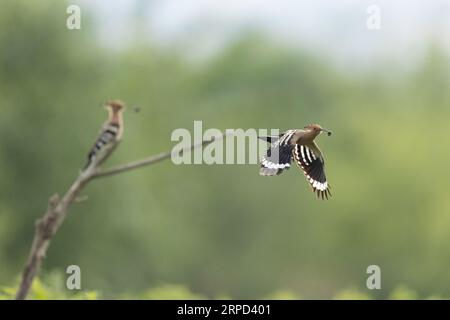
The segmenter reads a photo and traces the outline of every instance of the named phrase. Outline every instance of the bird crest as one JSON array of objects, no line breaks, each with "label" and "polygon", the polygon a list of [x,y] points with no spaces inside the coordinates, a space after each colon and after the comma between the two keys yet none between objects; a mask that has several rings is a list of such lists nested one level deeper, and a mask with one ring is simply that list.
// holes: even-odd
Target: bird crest
[{"label": "bird crest", "polygon": [[117,112],[121,111],[125,109],[125,105],[122,101],[118,100],[114,100],[106,102],[105,106],[106,108],[110,108],[114,113]]},{"label": "bird crest", "polygon": [[309,124],[305,126],[304,129],[320,130],[323,128],[318,124]]}]

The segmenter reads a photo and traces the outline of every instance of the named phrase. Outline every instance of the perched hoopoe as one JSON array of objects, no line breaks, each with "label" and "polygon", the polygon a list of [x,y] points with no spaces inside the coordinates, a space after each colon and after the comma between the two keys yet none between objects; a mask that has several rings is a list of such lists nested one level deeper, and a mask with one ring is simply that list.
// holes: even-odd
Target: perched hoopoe
[{"label": "perched hoopoe", "polygon": [[259,137],[272,144],[265,155],[261,160],[260,175],[267,176],[279,175],[285,170],[289,169],[293,158],[302,170],[304,174],[317,196],[323,199],[331,196],[330,187],[327,181],[324,169],[324,160],[321,152],[314,140],[320,133],[325,132],[330,136],[331,132],[324,129],[318,124],[310,124],[302,130],[289,130],[275,137]]},{"label": "perched hoopoe", "polygon": [[108,111],[109,115],[108,119],[104,124],[101,131],[99,136],[96,141],[94,145],[89,152],[87,157],[88,159],[87,163],[84,169],[90,166],[99,153],[103,150],[105,146],[109,145],[110,143],[120,141],[124,129],[122,112],[124,111],[125,107],[122,101],[110,101],[105,104],[105,107]]}]

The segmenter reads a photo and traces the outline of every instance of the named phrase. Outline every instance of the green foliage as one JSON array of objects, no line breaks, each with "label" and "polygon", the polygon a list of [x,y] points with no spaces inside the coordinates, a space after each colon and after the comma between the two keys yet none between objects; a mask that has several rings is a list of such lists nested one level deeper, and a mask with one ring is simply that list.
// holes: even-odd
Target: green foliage
[{"label": "green foliage", "polygon": [[[38,279],[34,280],[28,299],[35,300],[65,300],[69,299],[74,300],[96,300],[99,298],[99,294],[95,291],[78,291],[73,292],[63,288],[59,286],[50,286],[46,285]],[[14,299],[17,289],[16,287],[0,287],[0,300],[7,300]]]},{"label": "green foliage", "polygon": [[[258,166],[176,166],[168,162],[128,174],[95,182],[84,192],[90,199],[74,206],[52,245],[44,264],[43,275],[54,269],[62,271],[72,263],[81,267],[84,286],[102,291],[100,298],[121,297],[122,292],[143,292],[138,298],[213,297],[254,298],[366,298],[367,294],[345,289],[355,284],[358,289],[365,284],[367,265],[378,264],[382,271],[383,293],[375,298],[408,298],[450,295],[450,232],[450,181],[447,177],[450,152],[448,148],[450,102],[448,60],[438,47],[430,45],[429,53],[410,71],[404,72],[384,61],[379,61],[374,72],[355,74],[350,70],[337,70],[318,53],[310,55],[300,49],[282,48],[261,36],[248,35],[227,46],[209,61],[192,64],[184,55],[184,49],[170,51],[140,38],[119,50],[111,50],[99,44],[94,22],[88,18],[81,31],[68,31],[64,26],[65,2],[20,0],[3,2],[0,14],[0,201],[0,283],[7,283],[20,272],[28,253],[35,219],[44,213],[48,197],[56,191],[63,192],[84,164],[85,156],[106,114],[97,104],[107,99],[119,98],[142,109],[139,114],[127,111],[124,141],[108,164],[132,160],[172,148],[170,133],[177,128],[192,128],[193,120],[204,120],[204,128],[297,128],[316,121],[335,131],[335,136],[319,138],[319,143],[326,156],[328,174],[335,196],[330,202],[318,202],[310,192],[300,172],[294,169],[280,177],[269,179],[258,177]],[[96,298],[96,292],[69,295],[59,286],[48,287],[36,281],[32,298]],[[154,287],[159,283],[182,283],[196,292],[177,286]],[[415,289],[416,295],[396,288],[398,282]],[[2,298],[11,297],[11,288],[4,288]]]},{"label": "green foliage", "polygon": [[180,300],[190,300],[205,299],[206,297],[193,293],[183,286],[179,285],[166,285],[148,290],[138,296],[140,299],[157,300],[171,300],[175,299]]},{"label": "green foliage", "polygon": [[335,295],[334,299],[339,300],[370,300],[371,296],[367,293],[354,289],[347,289],[342,291]]},{"label": "green foliage", "polygon": [[403,285],[395,288],[390,295],[389,298],[395,300],[414,300],[418,299],[418,297],[416,293],[412,290]]},{"label": "green foliage", "polygon": [[264,299],[273,300],[298,300],[302,298],[297,294],[291,291],[285,290],[279,290],[265,297]]},{"label": "green foliage", "polygon": [[[160,300],[186,300],[211,299],[211,297],[198,294],[191,291],[186,287],[182,285],[170,284],[166,284],[146,290],[138,294],[132,294],[128,293],[110,297],[110,298],[115,299]],[[48,286],[38,279],[34,281],[31,292],[28,299],[37,300],[64,300],[68,299],[77,300],[94,300],[101,299],[102,295],[97,291],[89,291],[82,290],[74,293],[62,287],[59,282],[62,281],[62,277],[58,276],[59,280]],[[332,298],[338,300],[369,300],[375,298],[369,293],[353,288],[349,288],[339,292]],[[404,286],[399,286],[389,295],[389,299],[400,300],[409,300],[420,299],[416,292]],[[285,290],[280,290],[261,298],[265,300],[297,300],[302,299],[299,295],[294,292]],[[14,298],[17,288],[15,287],[0,287],[0,300],[9,300]],[[227,295],[218,295],[212,299],[228,300],[233,298]],[[433,295],[425,298],[434,300],[439,299],[445,299],[437,295]]]}]

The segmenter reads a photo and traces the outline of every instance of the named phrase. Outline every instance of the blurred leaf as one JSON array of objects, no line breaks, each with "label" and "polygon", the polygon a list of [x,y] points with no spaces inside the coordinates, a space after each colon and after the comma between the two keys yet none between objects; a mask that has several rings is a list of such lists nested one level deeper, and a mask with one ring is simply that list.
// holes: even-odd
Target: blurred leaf
[{"label": "blurred leaf", "polygon": [[355,289],[347,289],[342,291],[335,295],[334,299],[337,300],[369,300],[372,298],[366,293],[362,292]]},{"label": "blurred leaf", "polygon": [[399,285],[401,286],[396,287],[390,295],[389,298],[393,300],[414,300],[418,299],[418,297],[416,293],[412,290],[403,285]]},{"label": "blurred leaf", "polygon": [[140,295],[140,299],[157,300],[190,300],[205,299],[206,297],[196,294],[192,293],[189,289],[181,285],[175,285],[167,284],[156,288],[150,289]]}]

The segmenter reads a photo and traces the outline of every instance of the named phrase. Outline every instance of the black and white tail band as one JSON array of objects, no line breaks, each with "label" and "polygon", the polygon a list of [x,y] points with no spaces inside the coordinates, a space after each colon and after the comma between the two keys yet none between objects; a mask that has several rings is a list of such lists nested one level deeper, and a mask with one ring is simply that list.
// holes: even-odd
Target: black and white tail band
[{"label": "black and white tail band", "polygon": [[283,170],[287,170],[290,168],[292,160],[292,154],[293,146],[289,144],[290,139],[295,132],[295,130],[289,130],[271,145],[271,146],[267,151],[265,156],[261,160],[260,175],[267,176],[272,176],[281,174]]}]

